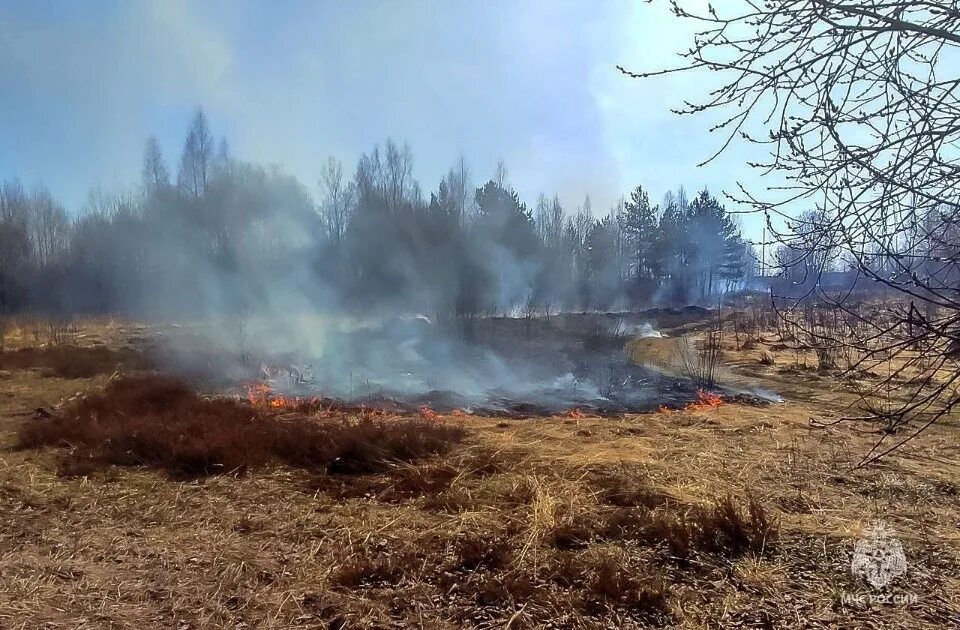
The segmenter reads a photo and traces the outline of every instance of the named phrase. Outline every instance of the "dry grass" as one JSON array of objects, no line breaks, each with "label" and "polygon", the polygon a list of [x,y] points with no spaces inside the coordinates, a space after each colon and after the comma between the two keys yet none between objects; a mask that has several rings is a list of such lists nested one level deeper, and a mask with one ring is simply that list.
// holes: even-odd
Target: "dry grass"
[{"label": "dry grass", "polygon": [[112,374],[119,371],[147,370],[153,367],[148,359],[136,351],[129,349],[116,350],[101,346],[88,347],[53,346],[49,347],[28,347],[15,350],[0,351],[0,370],[21,370],[35,368],[43,370],[45,375],[69,379],[88,378],[103,374]]},{"label": "dry grass", "polygon": [[407,419],[388,422],[366,419],[357,422],[337,421],[315,421],[298,417],[281,419],[233,399],[203,399],[181,382],[156,375],[113,380],[103,392],[81,398],[50,419],[39,419],[20,427],[16,446],[21,449],[57,446],[71,449],[62,459],[61,470],[68,474],[84,474],[109,465],[157,467],[179,477],[242,472],[276,461],[314,471],[336,474],[358,474],[382,471],[394,462],[406,462],[447,451],[465,436],[462,428]]},{"label": "dry grass", "polygon": [[617,507],[582,513],[572,520],[557,525],[550,532],[550,542],[559,549],[581,549],[596,541],[628,541],[664,551],[663,560],[676,561],[686,566],[700,554],[716,554],[735,559],[746,554],[770,554],[774,548],[779,534],[779,524],[764,505],[750,497],[743,506],[729,495],[706,505],[685,506],[676,504],[656,509],[631,507]]},{"label": "dry grass", "polygon": [[[391,417],[338,452],[378,455],[348,475],[323,474],[336,457],[329,443],[339,427],[361,424],[355,415],[318,420],[301,414],[277,415],[236,401],[206,400],[169,382],[163,395],[130,388],[128,400],[102,378],[84,383],[17,369],[2,384],[14,395],[0,398],[0,440],[9,447],[35,427],[55,427],[54,446],[0,453],[0,628],[204,628],[575,627],[952,627],[960,616],[960,546],[956,426],[939,426],[911,449],[871,470],[850,470],[876,437],[845,424],[811,430],[809,419],[834,417],[847,394],[840,383],[767,380],[767,387],[797,395],[791,402],[766,408],[738,406],[611,419],[551,418],[520,421],[471,417],[423,423],[460,432],[436,452],[407,434],[395,450],[390,432],[405,421]],[[247,415],[271,428],[304,422],[324,436],[318,445],[301,435],[278,451],[255,446],[245,475],[170,479],[167,465],[115,466],[85,478],[58,477],[58,459],[105,448],[93,424],[130,436],[122,411],[176,427],[192,437],[200,418],[224,419],[243,428]],[[871,592],[849,572],[850,553],[865,524],[876,517],[892,524],[908,558],[908,571],[888,591],[920,595],[911,606],[850,606],[840,595]],[[34,420],[23,416],[42,404],[58,419]],[[734,355],[757,370],[760,347]],[[235,466],[216,459],[211,473]]]}]

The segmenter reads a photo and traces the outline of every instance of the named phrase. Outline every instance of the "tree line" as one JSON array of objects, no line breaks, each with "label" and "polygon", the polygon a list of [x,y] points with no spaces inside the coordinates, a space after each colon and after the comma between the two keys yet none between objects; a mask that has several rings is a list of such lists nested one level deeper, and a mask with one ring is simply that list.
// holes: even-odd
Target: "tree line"
[{"label": "tree line", "polygon": [[126,194],[109,195],[95,188],[81,212],[72,217],[44,187],[27,192],[16,179],[0,183],[0,311],[9,312],[169,314],[221,313],[265,307],[353,310],[396,309],[463,318],[496,313],[635,308],[655,304],[684,304],[745,286],[755,273],[755,260],[734,219],[706,189],[689,198],[684,189],[667,193],[660,204],[651,203],[648,192],[639,186],[598,219],[588,197],[574,212],[563,207],[558,196],[541,195],[530,208],[513,188],[502,163],[489,180],[476,186],[463,158],[427,193],[414,178],[411,148],[389,141],[361,156],[352,175],[333,157],[320,170],[314,196],[300,181],[278,169],[234,159],[225,140],[216,142],[203,112],[198,110],[189,128],[174,178],[154,137],[145,144],[141,184]]}]

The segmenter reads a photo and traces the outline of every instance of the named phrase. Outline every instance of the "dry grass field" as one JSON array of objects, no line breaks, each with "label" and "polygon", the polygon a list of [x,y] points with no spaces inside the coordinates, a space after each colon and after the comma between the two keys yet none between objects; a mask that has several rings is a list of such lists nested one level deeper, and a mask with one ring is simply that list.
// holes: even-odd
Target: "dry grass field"
[{"label": "dry grass field", "polygon": [[[578,413],[546,418],[509,419],[468,416],[368,417],[346,411],[314,419],[310,414],[258,408],[242,400],[211,400],[147,375],[150,365],[140,351],[152,333],[144,326],[99,322],[79,327],[63,345],[50,345],[24,330],[10,330],[0,368],[0,628],[23,628],[499,628],[755,627],[960,628],[960,432],[955,421],[942,423],[909,446],[866,468],[855,468],[880,435],[866,423],[829,424],[855,402],[850,383],[813,371],[787,369],[794,360],[764,343],[746,350],[726,347],[724,377],[779,392],[786,402],[762,406],[735,403],[613,418],[591,418]],[[880,592],[850,573],[851,555],[866,527],[878,518],[889,524],[904,548],[908,571]],[[669,337],[631,341],[633,359],[667,366],[676,342]],[[898,601],[869,601],[878,592]]]}]

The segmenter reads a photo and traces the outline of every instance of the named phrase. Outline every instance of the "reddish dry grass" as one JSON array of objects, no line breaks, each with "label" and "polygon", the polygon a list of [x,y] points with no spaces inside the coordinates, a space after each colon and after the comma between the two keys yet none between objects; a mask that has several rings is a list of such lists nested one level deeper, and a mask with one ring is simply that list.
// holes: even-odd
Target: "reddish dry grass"
[{"label": "reddish dry grass", "polygon": [[176,476],[197,476],[242,471],[274,461],[314,471],[341,474],[357,474],[383,471],[393,462],[406,462],[447,451],[466,436],[464,428],[410,419],[397,420],[319,421],[301,417],[280,418],[234,399],[202,399],[183,383],[166,377],[146,376],[121,379],[111,382],[103,392],[81,399],[51,419],[24,424],[18,432],[17,446],[23,449],[50,446],[70,447],[70,453],[63,458],[62,473],[79,475],[110,465],[134,466],[143,465],[163,469]]},{"label": "reddish dry grass", "polygon": [[87,378],[103,374],[110,374],[121,369],[128,370],[142,370],[151,369],[152,365],[147,358],[131,349],[115,350],[103,346],[89,347],[56,346],[43,348],[33,347],[25,348],[14,351],[0,351],[0,369],[11,370],[19,370],[33,368],[42,368],[50,375],[68,379]]}]

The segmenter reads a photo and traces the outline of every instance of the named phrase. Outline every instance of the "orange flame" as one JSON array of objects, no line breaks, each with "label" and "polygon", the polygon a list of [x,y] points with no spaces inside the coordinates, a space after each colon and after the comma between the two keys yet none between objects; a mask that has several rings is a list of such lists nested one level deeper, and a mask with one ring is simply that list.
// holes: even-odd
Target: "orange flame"
[{"label": "orange flame", "polygon": [[251,383],[246,385],[245,384],[246,398],[251,404],[259,406],[267,405],[273,393],[272,389],[266,383]]},{"label": "orange flame", "polygon": [[581,419],[587,416],[578,408],[574,408],[567,410],[564,414],[564,416],[569,418],[576,419]]},{"label": "orange flame", "polygon": [[247,397],[254,405],[265,406],[277,409],[291,407],[294,403],[293,399],[289,399],[285,396],[276,392],[265,383],[249,385],[247,391]]},{"label": "orange flame", "polygon": [[259,382],[245,385],[246,397],[249,402],[256,406],[267,407],[275,409],[308,410],[318,412],[323,411],[323,399],[316,397],[301,397],[287,396],[276,392],[266,383]]},{"label": "orange flame", "polygon": [[[370,407],[363,405],[354,406],[341,403],[335,400],[315,396],[307,397],[285,395],[275,391],[265,382],[255,382],[244,385],[246,398],[253,406],[277,410],[294,411],[309,414],[322,418],[332,418],[346,415],[357,416],[363,419],[379,419],[388,417],[397,413],[381,407]],[[421,416],[428,419],[437,419],[441,416],[425,405],[418,410]],[[463,410],[455,410],[453,415],[464,415]]]},{"label": "orange flame", "polygon": [[[697,400],[689,403],[682,407],[682,411],[705,411],[725,404],[721,396],[717,394],[703,390],[698,388],[697,393]],[[657,410],[661,413],[671,413],[678,410],[663,405]]]},{"label": "orange flame", "polygon": [[434,411],[427,405],[422,405],[418,410],[420,415],[425,419],[431,420],[435,420],[439,419],[439,415]]},{"label": "orange flame", "polygon": [[383,418],[389,415],[386,409],[375,407],[368,407],[361,405],[359,415],[361,418],[368,419]]},{"label": "orange flame", "polygon": [[697,389],[697,401],[687,405],[688,410],[704,410],[721,406],[724,402],[721,396],[710,392],[707,392],[702,389]]}]

